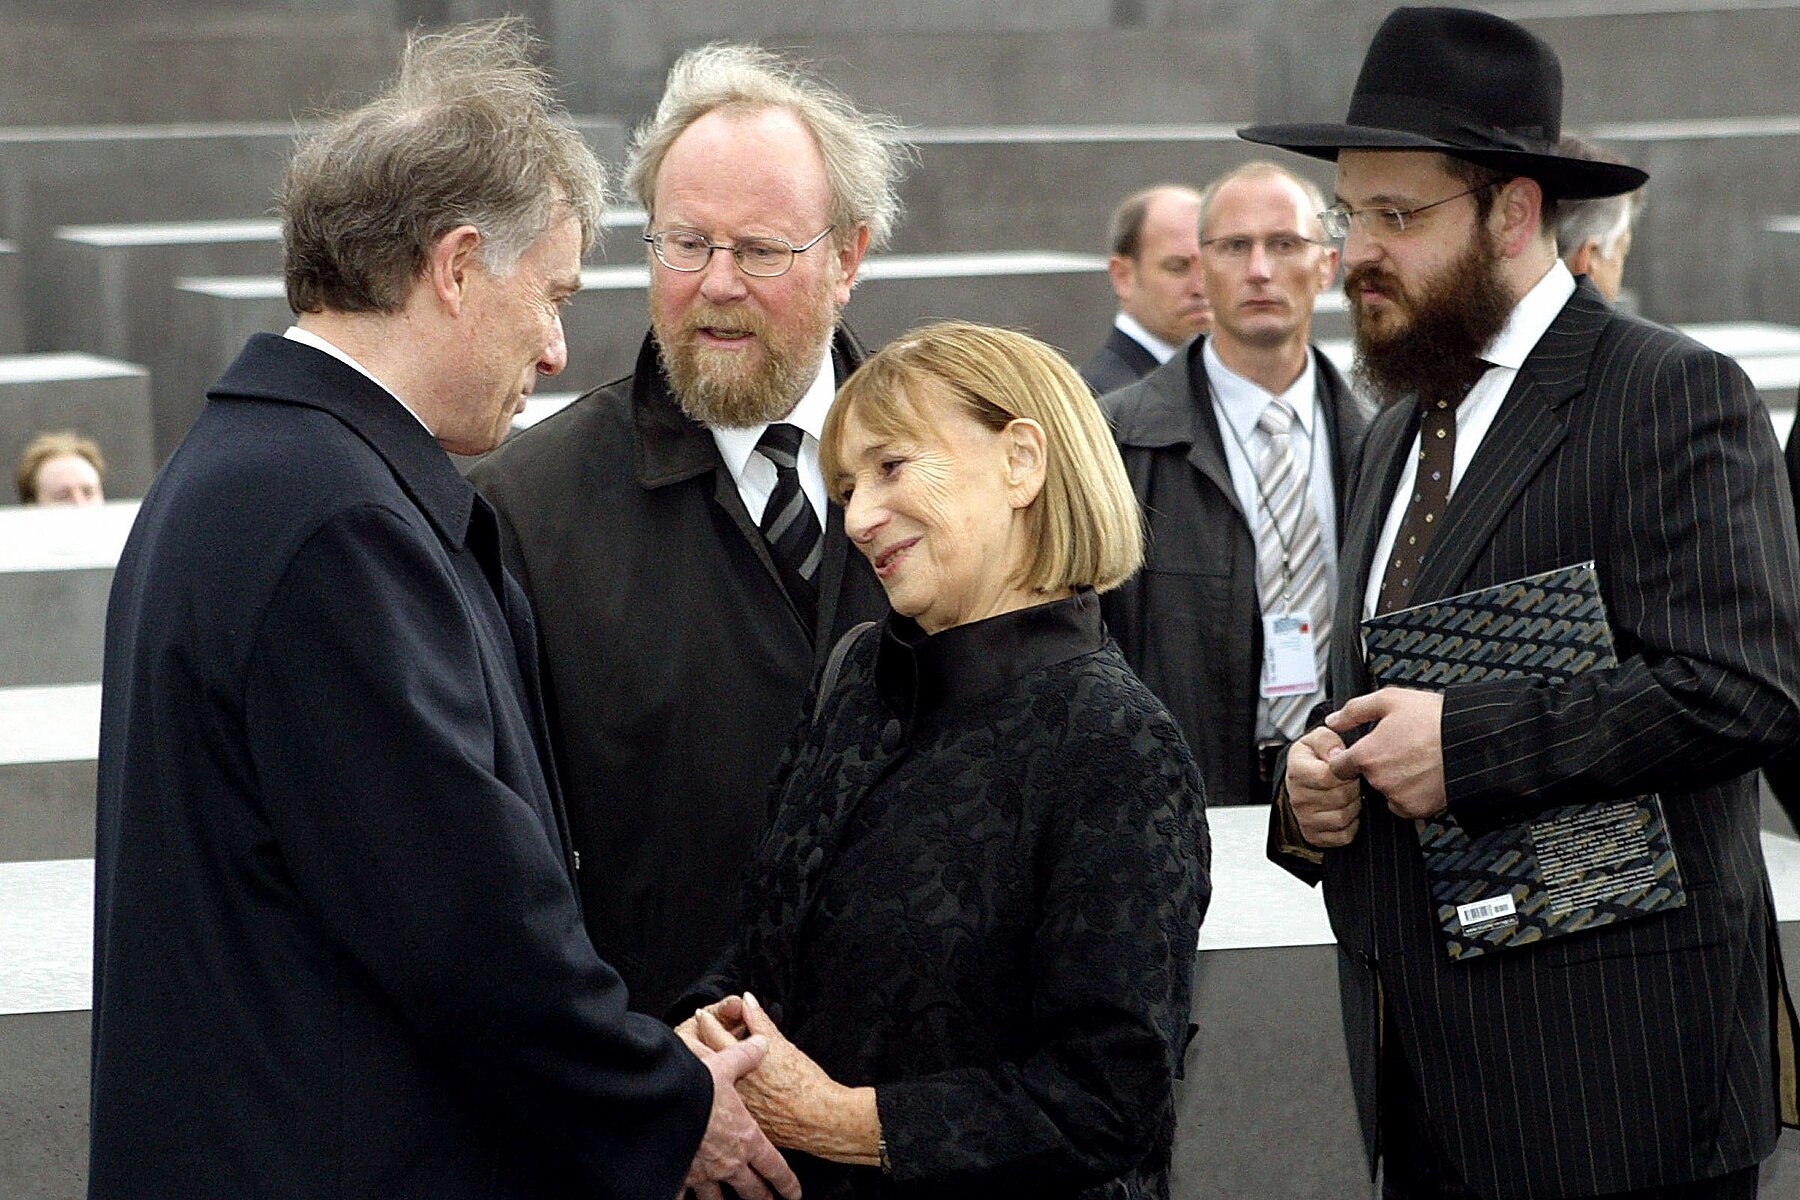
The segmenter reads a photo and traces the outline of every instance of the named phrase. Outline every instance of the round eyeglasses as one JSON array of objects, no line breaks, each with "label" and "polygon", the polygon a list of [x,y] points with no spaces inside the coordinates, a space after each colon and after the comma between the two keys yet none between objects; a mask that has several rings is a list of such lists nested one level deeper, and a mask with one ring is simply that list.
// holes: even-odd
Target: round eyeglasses
[{"label": "round eyeglasses", "polygon": [[764,236],[744,238],[733,244],[712,242],[702,234],[685,230],[673,230],[643,234],[641,239],[651,246],[657,259],[671,270],[686,273],[700,272],[706,268],[714,251],[723,250],[730,252],[743,274],[759,278],[779,277],[790,270],[797,255],[811,249],[836,228],[831,225],[804,243],[798,246],[778,237]]}]

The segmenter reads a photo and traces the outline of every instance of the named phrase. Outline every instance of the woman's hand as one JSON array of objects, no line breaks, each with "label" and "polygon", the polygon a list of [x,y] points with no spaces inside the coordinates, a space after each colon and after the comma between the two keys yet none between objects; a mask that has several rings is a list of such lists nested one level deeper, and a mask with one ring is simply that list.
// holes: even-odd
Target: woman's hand
[{"label": "woman's hand", "polygon": [[[879,1121],[873,1088],[848,1088],[832,1080],[823,1069],[788,1039],[749,992],[701,1010],[692,1018],[695,1036],[710,1049],[722,1049],[751,1033],[765,1036],[770,1048],[761,1066],[740,1078],[737,1089],[750,1113],[775,1145],[846,1163],[874,1165],[879,1161]],[[737,1031],[730,1025],[742,1021]]]},{"label": "woman's hand", "polygon": [[699,1017],[702,1012],[710,1013],[715,1023],[734,1041],[747,1037],[749,1033],[743,1022],[743,1002],[738,996],[727,996],[721,1000],[697,1010],[693,1015],[675,1027],[674,1032],[693,1050],[697,1051],[703,1047],[716,1050],[724,1048],[724,1044],[715,1045],[702,1039],[699,1032]]}]

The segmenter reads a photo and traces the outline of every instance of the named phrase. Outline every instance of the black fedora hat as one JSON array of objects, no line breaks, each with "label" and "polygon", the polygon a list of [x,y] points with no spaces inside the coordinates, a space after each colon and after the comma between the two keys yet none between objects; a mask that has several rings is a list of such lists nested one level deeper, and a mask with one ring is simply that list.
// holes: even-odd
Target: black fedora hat
[{"label": "black fedora hat", "polygon": [[1537,180],[1554,198],[1583,199],[1620,194],[1643,186],[1648,174],[1628,165],[1574,158],[1556,153],[1561,124],[1562,70],[1554,50],[1539,37],[1512,22],[1486,12],[1451,8],[1398,8],[1385,19],[1372,40],[1355,86],[1346,123],[1257,125],[1238,130],[1240,138],[1334,161],[1341,149],[1430,149]]}]

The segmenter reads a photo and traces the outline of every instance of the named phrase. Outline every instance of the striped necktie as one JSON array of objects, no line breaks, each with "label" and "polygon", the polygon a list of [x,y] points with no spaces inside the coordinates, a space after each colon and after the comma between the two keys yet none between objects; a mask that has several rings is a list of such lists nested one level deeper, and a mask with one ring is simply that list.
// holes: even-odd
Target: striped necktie
[{"label": "striped necktie", "polygon": [[804,431],[788,423],[771,423],[758,441],[757,450],[775,466],[777,481],[762,514],[760,528],[789,593],[809,629],[816,615],[817,603],[816,579],[821,557],[821,529],[816,513],[800,485],[797,464]]},{"label": "striped necktie", "polygon": [[[1257,465],[1261,500],[1256,532],[1258,596],[1264,614],[1300,611],[1309,616],[1319,679],[1324,680],[1331,621],[1321,529],[1307,474],[1302,472],[1292,448],[1292,430],[1298,414],[1285,400],[1273,398],[1258,420],[1257,428],[1267,440]],[[1285,737],[1294,738],[1304,732],[1306,717],[1318,693],[1273,697],[1268,700],[1271,725]]]}]

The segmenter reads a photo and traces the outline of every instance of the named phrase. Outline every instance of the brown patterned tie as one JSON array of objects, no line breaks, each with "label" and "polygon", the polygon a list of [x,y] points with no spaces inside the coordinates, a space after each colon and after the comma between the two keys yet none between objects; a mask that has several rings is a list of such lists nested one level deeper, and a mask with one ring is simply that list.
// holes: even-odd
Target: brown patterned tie
[{"label": "brown patterned tie", "polygon": [[1447,506],[1454,458],[1456,401],[1440,398],[1428,403],[1420,420],[1420,446],[1414,490],[1385,569],[1376,607],[1377,615],[1407,606],[1428,548]]}]

